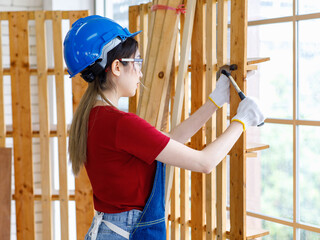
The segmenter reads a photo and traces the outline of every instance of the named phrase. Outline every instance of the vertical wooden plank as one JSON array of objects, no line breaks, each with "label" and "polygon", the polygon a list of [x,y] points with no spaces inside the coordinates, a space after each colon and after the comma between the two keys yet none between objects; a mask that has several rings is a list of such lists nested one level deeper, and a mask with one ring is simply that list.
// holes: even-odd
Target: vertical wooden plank
[{"label": "vertical wooden plank", "polygon": [[179,200],[179,169],[175,167],[174,170],[173,182],[172,186],[171,205],[171,215],[170,213],[171,219],[171,240],[178,240],[180,239],[179,234],[179,224],[178,220],[180,215]]},{"label": "vertical wooden plank", "polygon": [[189,222],[188,224],[189,218],[189,210],[190,212],[189,203],[189,185],[190,187],[189,180],[189,171],[188,171],[184,169],[180,169],[180,209],[181,215],[180,219],[181,225],[181,240],[188,240],[190,239],[189,232]]},{"label": "vertical wooden plank", "polygon": [[10,233],[11,217],[11,177],[12,169],[11,171],[12,165],[12,153],[11,148],[4,148],[0,147],[0,193],[1,191],[0,198],[0,239],[5,240],[10,240],[10,236],[11,232]]},{"label": "vertical wooden plank", "polygon": [[14,159],[15,181],[16,211],[17,240],[30,240],[35,238],[34,215],[34,198],[33,175],[32,148],[31,108],[30,91],[29,53],[28,34],[28,12],[9,12],[9,28],[11,71],[12,106],[13,124]]},{"label": "vertical wooden plank", "polygon": [[[232,149],[230,155],[230,220],[231,230],[230,228],[231,239],[246,239],[246,157],[244,152],[246,148],[246,134],[243,133]],[[235,80],[244,93],[246,93],[246,83],[244,79],[246,78],[247,54],[247,0],[231,1],[231,49],[231,63],[238,65],[238,69],[232,74]],[[235,91],[231,91],[230,108],[230,117],[232,118],[236,113],[240,100]]]},{"label": "vertical wooden plank", "polygon": [[[191,57],[191,86],[192,90],[191,101],[191,112],[194,112],[204,104],[205,88],[205,76],[204,72],[205,56],[205,43],[204,28],[205,24],[204,19],[204,0],[198,0],[195,14],[192,38]],[[205,233],[203,230],[205,223],[205,178],[204,174],[192,172],[191,175],[191,222],[192,227],[191,232],[191,238],[194,239],[200,240],[205,238]],[[204,128],[202,127],[191,139],[191,147],[200,150],[204,147]]]},{"label": "vertical wooden plank", "polygon": [[[94,215],[93,198],[93,194],[91,185],[89,179],[85,170],[85,168],[81,168],[79,175],[75,179],[75,190],[76,212],[76,216],[77,240],[84,239],[84,238],[91,224]],[[78,75],[71,79],[72,81],[73,109],[73,113],[75,111],[81,99],[81,98],[87,87],[87,83]],[[76,20],[82,17],[88,16],[89,12],[87,11],[74,11],[69,13],[70,27]]]},{"label": "vertical wooden plank", "polygon": [[[190,238],[189,229],[190,212],[189,195],[190,193],[189,189],[190,185],[189,176],[190,171],[184,169],[180,169],[180,211],[181,235],[181,240],[189,240]],[[182,121],[188,118],[189,116],[189,74],[187,73],[184,84],[184,93],[182,113],[181,120]],[[184,27],[185,20],[185,16],[183,13],[180,17],[180,27],[183,31]],[[180,43],[181,47],[182,45],[183,32],[182,33],[180,31]],[[184,3],[186,4],[186,0]]]},{"label": "vertical wooden plank", "polygon": [[[189,0],[187,4],[186,21],[183,26],[182,36],[183,34],[182,41],[182,45],[180,49],[180,60],[178,73],[176,87],[176,91],[175,95],[172,116],[172,128],[176,127],[180,123],[182,112],[184,92],[185,88],[184,87],[184,81],[187,74],[188,62],[190,48],[194,17],[196,2],[196,0]],[[166,192],[165,197],[166,205],[169,201],[169,197],[172,185],[173,172],[173,168],[167,164],[166,171]]]},{"label": "vertical wooden plank", "polygon": [[[175,11],[167,10],[163,28],[163,34],[160,42],[159,49],[158,60],[154,69],[153,76],[154,79],[151,88],[149,102],[145,116],[151,124],[155,124],[155,126],[159,129],[162,123],[165,106],[165,101],[170,79],[170,73],[172,65],[167,63],[169,63],[172,61],[175,47],[178,29],[179,18]],[[167,1],[170,7],[177,7],[181,4],[182,0]],[[154,115],[156,109],[158,112],[158,116]]]},{"label": "vertical wooden plank", "polygon": [[[151,6],[157,2],[158,1],[152,1],[154,2],[149,2],[148,5],[148,39],[151,39],[153,27],[153,23],[155,15],[156,14],[152,11],[151,10]],[[146,52],[150,51],[148,49],[148,48],[150,45],[151,44],[147,44],[147,50]]]},{"label": "vertical wooden plank", "polygon": [[[217,237],[217,240],[226,240],[226,223],[227,219],[226,212],[226,201],[227,203],[226,194],[226,183],[227,179],[226,168],[226,157],[221,162],[216,168],[217,176],[217,194],[216,192],[217,200],[217,229],[216,233]],[[217,0],[218,13],[218,17],[217,34],[218,34],[217,41],[217,66],[220,67],[227,63],[227,35],[228,25],[227,27],[228,19],[228,0]],[[227,127],[227,107],[225,106],[217,110],[217,137],[221,135],[225,131]]]},{"label": "vertical wooden plank", "polygon": [[[140,30],[139,21],[139,6],[137,5],[135,6],[130,6],[129,9],[129,31],[131,32],[135,32],[139,30]],[[129,98],[129,112],[134,113],[136,113],[137,112],[138,102],[140,94],[140,86],[139,86],[136,91],[136,92],[135,96]],[[141,42],[141,38],[137,38],[137,39],[139,42],[139,49],[143,48],[143,42]],[[144,55],[141,54],[142,58],[144,58]]]},{"label": "vertical wooden plank", "polygon": [[[143,73],[143,83],[146,87],[147,91],[143,90],[139,101],[139,105],[137,111],[137,113],[140,117],[145,118],[146,113],[149,100],[150,91],[153,80],[153,76],[154,68],[156,64],[156,61],[158,53],[160,41],[162,35],[162,31],[164,23],[164,21],[167,11],[162,10],[158,11],[154,11],[151,17],[151,37],[148,42],[145,66]],[[168,5],[168,0],[157,0],[153,1],[153,5],[154,4]]]},{"label": "vertical wooden plank", "polygon": [[[2,57],[0,57],[0,147],[5,147],[6,131],[5,121],[4,102],[4,87],[3,74],[3,70]],[[0,22],[0,56],[2,56],[2,46],[1,21]]]},{"label": "vertical wooden plank", "polygon": [[64,73],[62,43],[62,11],[54,11],[52,23],[53,27],[53,39],[55,74],[56,95],[57,115],[57,124],[58,146],[59,168],[59,195],[60,205],[61,235],[61,239],[68,239],[69,235],[69,211],[68,202],[69,198],[68,194],[68,190],[67,165],[67,148],[66,150],[67,142],[67,134],[65,113],[64,78]]},{"label": "vertical wooden plank", "polygon": [[139,8],[140,18],[140,30],[142,30],[142,32],[140,34],[140,42],[139,40],[140,46],[140,51],[142,58],[145,58],[146,54],[147,47],[148,33],[148,4],[140,4]]},{"label": "vertical wooden plank", "polygon": [[[179,224],[178,220],[180,216],[179,199],[179,169],[175,167],[173,169],[173,178],[171,196],[171,209],[170,213],[171,219],[171,240],[176,240],[180,239],[179,234]],[[170,80],[170,92],[167,92],[171,95],[168,97],[171,101],[170,100],[171,106],[170,105],[171,113],[172,114],[166,114],[168,115],[166,121],[167,121],[168,129],[167,129],[169,132],[169,121],[172,120],[173,111],[172,111],[174,103],[176,91],[175,85],[176,86],[178,72],[177,71],[177,67],[179,64],[179,52],[178,37],[176,40],[176,45],[173,59],[172,64]],[[168,98],[168,103],[165,109],[165,113],[169,113],[169,100]],[[165,175],[168,175],[167,171]],[[165,204],[169,205],[169,203]]]},{"label": "vertical wooden plank", "polygon": [[50,140],[49,117],[48,90],[46,48],[45,14],[45,11],[35,11],[36,33],[37,60],[38,78],[39,109],[40,131],[40,147],[41,181],[41,188],[42,218],[42,234],[48,239],[53,239],[52,224],[52,215],[51,192],[51,176],[50,155],[49,138]]},{"label": "vertical wooden plank", "polygon": [[[206,9],[206,95],[208,96],[212,92],[216,85],[216,73],[215,66],[217,62],[216,53],[216,0],[207,0]],[[215,238],[216,218],[216,170],[214,169],[211,173],[206,175],[206,239],[211,240]],[[216,113],[206,122],[206,143],[208,144],[212,142],[216,137]]]}]

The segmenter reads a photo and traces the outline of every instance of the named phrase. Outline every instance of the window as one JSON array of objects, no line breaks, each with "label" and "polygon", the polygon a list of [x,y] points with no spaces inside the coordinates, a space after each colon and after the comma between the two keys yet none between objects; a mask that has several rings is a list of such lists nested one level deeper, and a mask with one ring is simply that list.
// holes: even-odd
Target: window
[{"label": "window", "polygon": [[[319,1],[303,0],[294,1],[290,0],[248,0],[248,57],[270,57],[270,61],[259,65],[259,69],[253,79],[248,80],[248,90],[254,95],[254,91],[258,91],[260,100],[267,113],[268,118],[264,127],[259,131],[261,142],[270,144],[270,149],[260,152],[260,158],[252,160],[248,159],[247,166],[256,164],[260,166],[255,174],[255,178],[249,177],[253,173],[248,171],[247,179],[255,182],[248,182],[248,192],[257,191],[256,198],[247,197],[247,205],[248,215],[260,220],[263,228],[269,230],[271,234],[261,239],[320,239],[320,191],[320,166],[319,161],[320,153],[318,145],[320,141],[320,95],[319,90],[320,68],[316,66],[320,59],[320,34],[317,30],[320,25],[320,5]],[[251,87],[258,84],[256,88]]]}]

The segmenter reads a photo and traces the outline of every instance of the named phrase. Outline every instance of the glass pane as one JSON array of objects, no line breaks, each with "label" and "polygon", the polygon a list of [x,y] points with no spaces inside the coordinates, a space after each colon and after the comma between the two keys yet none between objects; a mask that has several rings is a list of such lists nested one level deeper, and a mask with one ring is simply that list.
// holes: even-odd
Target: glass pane
[{"label": "glass pane", "polygon": [[318,233],[308,231],[304,230],[301,229],[300,232],[300,240],[319,240],[320,238],[320,234]]},{"label": "glass pane", "polygon": [[299,126],[299,179],[300,187],[299,185],[300,207],[300,221],[309,224],[320,226],[320,161],[320,150],[319,146],[320,138],[320,127],[306,126]]},{"label": "glass pane", "polygon": [[113,16],[106,16],[111,18],[124,27],[128,27],[128,6],[134,5],[138,5],[142,3],[147,3],[151,1],[147,0],[129,0],[131,1],[123,0],[119,0],[115,1],[105,1],[106,7],[106,9],[111,8],[113,9],[108,13]]},{"label": "glass pane", "polygon": [[298,90],[298,107],[299,105],[298,114],[299,119],[316,120],[320,120],[320,91],[319,93],[320,85],[320,70],[319,66],[320,58],[320,33],[315,29],[319,29],[320,24],[320,20],[318,19],[316,20],[310,20],[302,21],[298,22]]},{"label": "glass pane", "polygon": [[312,0],[297,0],[298,4],[298,14],[304,14],[315,13],[320,11],[320,1]]},{"label": "glass pane", "polygon": [[271,233],[269,235],[262,237],[262,240],[292,240],[293,238],[293,229],[290,227],[283,225],[267,221],[262,221],[263,229],[267,230]]},{"label": "glass pane", "polygon": [[265,124],[263,128],[261,128],[261,140],[262,142],[270,145],[270,148],[261,152],[261,205],[261,213],[274,217],[278,217],[290,219],[293,219],[293,147],[292,126],[288,125],[269,124]]},{"label": "glass pane", "polygon": [[292,119],[293,114],[292,105],[293,101],[292,92],[293,64],[292,23],[280,23],[249,27],[248,30],[248,58],[266,57],[270,57],[270,61],[259,64],[259,69],[253,77],[249,77],[247,83],[249,92],[250,85],[259,82],[260,86],[259,96],[261,105],[262,105],[265,111],[267,118],[279,118]]},{"label": "glass pane", "polygon": [[293,4],[292,6],[293,1],[291,0],[248,0],[248,21],[264,19],[276,18],[280,17],[291,16],[293,12]]}]

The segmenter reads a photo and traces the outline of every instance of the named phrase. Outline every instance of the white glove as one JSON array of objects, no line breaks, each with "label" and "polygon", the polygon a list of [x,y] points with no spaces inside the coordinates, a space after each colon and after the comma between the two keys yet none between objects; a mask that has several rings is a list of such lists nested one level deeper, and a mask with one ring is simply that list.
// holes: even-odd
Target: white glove
[{"label": "white glove", "polygon": [[246,97],[246,98],[242,100],[239,104],[237,111],[237,114],[233,117],[231,122],[233,121],[237,121],[243,124],[243,128],[244,132],[249,126],[256,126],[263,122],[265,118],[256,100],[250,97]]},{"label": "white glove", "polygon": [[224,103],[230,103],[230,81],[225,75],[221,74],[221,75],[217,82],[215,90],[209,95],[209,99],[219,108],[221,108],[222,107]]}]

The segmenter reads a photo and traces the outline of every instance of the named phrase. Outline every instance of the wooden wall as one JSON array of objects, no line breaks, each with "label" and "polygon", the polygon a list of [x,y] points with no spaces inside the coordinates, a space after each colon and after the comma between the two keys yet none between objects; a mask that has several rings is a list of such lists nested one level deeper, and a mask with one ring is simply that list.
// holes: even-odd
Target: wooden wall
[{"label": "wooden wall", "polygon": [[[79,18],[88,15],[88,11],[30,11],[26,12],[0,12],[0,22],[7,22],[9,31],[9,52],[10,64],[6,65],[0,61],[0,147],[5,147],[7,138],[13,138],[14,176],[14,192],[13,197],[15,201],[16,215],[16,229],[17,239],[36,239],[35,218],[35,202],[40,200],[42,208],[41,217],[41,231],[43,239],[53,239],[53,212],[52,205],[54,201],[58,201],[60,206],[60,219],[61,239],[69,239],[69,202],[76,200],[76,214],[77,238],[82,240],[90,225],[93,215],[92,191],[86,175],[83,171],[76,180],[75,190],[71,191],[68,186],[67,159],[67,145],[68,129],[66,115],[65,83],[69,80],[64,64],[63,55],[63,30],[64,22],[67,21],[69,26]],[[12,125],[5,122],[4,83],[5,77],[10,79],[11,99]],[[58,150],[57,154],[58,160],[59,183],[58,190],[53,189],[52,166],[52,140],[57,139]],[[73,109],[75,109],[86,87],[80,77],[72,79],[72,97]],[[35,188],[34,169],[34,141],[40,141],[40,180],[41,184],[40,188]],[[54,92],[56,122],[50,120],[49,97]],[[34,107],[38,109],[38,120],[36,125],[32,120]],[[31,92],[38,92],[36,106],[32,102]],[[49,58],[47,54],[53,57],[53,66],[48,68]],[[53,78],[55,84],[52,90],[48,78]],[[36,78],[37,85],[31,85],[31,77]],[[30,30],[33,26],[36,32],[35,36],[30,35]],[[52,52],[48,53],[48,44],[52,45]],[[0,55],[4,56],[2,45]],[[34,56],[36,64],[32,64]]]},{"label": "wooden wall", "polygon": [[[243,90],[246,86],[245,81],[246,71],[256,69],[256,65],[248,65],[260,60],[248,62],[246,58],[246,38],[247,20],[246,15],[247,1],[232,1],[232,13],[231,36],[234,53],[231,57],[227,56],[228,38],[228,0],[188,0],[183,2],[187,8],[186,14],[179,14],[178,18],[180,22],[177,33],[178,37],[165,34],[161,35],[161,28],[158,21],[155,25],[153,19],[163,19],[163,27],[168,17],[172,17],[169,10],[150,10],[153,5],[168,5],[176,8],[181,2],[158,0],[148,4],[143,4],[129,7],[129,27],[132,32],[142,30],[144,34],[152,31],[152,35],[143,34],[137,38],[143,53],[148,49],[147,54],[142,54],[146,63],[143,67],[144,77],[142,82],[147,82],[146,87],[139,90],[139,95],[130,99],[129,111],[137,113],[159,129],[170,132],[170,127],[175,126],[177,122],[175,110],[177,99],[182,102],[179,108],[181,120],[185,119],[207,101],[209,93],[215,88],[217,69],[226,64],[235,63],[242,68],[235,77]],[[246,146],[246,137],[244,133],[232,152],[231,157],[236,164],[232,165],[231,178],[231,203],[230,208],[231,220],[227,218],[227,168],[226,157],[212,173],[206,175],[175,168],[172,183],[171,200],[169,214],[169,227],[167,233],[168,239],[251,239],[268,234],[266,231],[246,231],[245,178],[245,164],[246,154],[255,150],[255,146],[250,149]],[[191,138],[187,145],[195,149],[201,150],[207,144],[223,133],[227,126],[227,106],[225,105]],[[163,54],[167,50],[158,46],[162,43],[170,41],[169,37],[177,38],[173,58],[170,53]],[[239,102],[234,91],[231,104],[231,115],[234,115]],[[186,49],[187,36],[183,33],[193,26],[191,33],[191,49]],[[183,68],[182,85],[179,85],[179,72]],[[168,88],[159,87],[155,93],[153,86],[161,86],[168,82]],[[189,56],[188,61],[188,67],[184,68],[185,55]],[[170,182],[170,176],[165,190],[169,190]],[[155,63],[154,70],[149,66],[150,62]],[[153,109],[152,117],[145,113]],[[157,51],[162,51],[162,58],[157,55]],[[172,20],[172,26],[166,26],[172,31],[174,20]],[[168,68],[161,68],[161,64],[167,64]],[[187,12],[192,8],[194,16]],[[159,80],[159,75],[165,76]],[[157,45],[153,39],[158,40]],[[170,96],[164,99],[164,95]]]},{"label": "wooden wall", "polygon": [[[35,239],[36,234],[35,223],[35,201],[41,201],[41,233],[47,239],[53,239],[53,214],[52,203],[58,200],[60,207],[60,217],[61,239],[68,239],[70,234],[69,217],[69,202],[76,201],[76,219],[77,239],[83,239],[90,225],[93,215],[92,191],[84,169],[75,180],[75,188],[74,192],[68,188],[67,159],[67,147],[68,127],[66,117],[65,83],[70,80],[64,66],[62,50],[63,32],[63,22],[68,21],[69,26],[77,19],[88,15],[88,11],[32,11],[30,12],[0,12],[0,20],[8,23],[9,29],[10,65],[4,66],[0,57],[0,147],[5,147],[7,139],[13,139],[14,175],[15,188],[13,196],[16,208],[16,219],[17,239]],[[181,66],[181,57],[187,58],[187,66],[183,73],[183,91],[180,111],[181,121],[198,109],[207,100],[208,94],[215,88],[217,68],[227,63],[227,37],[228,27],[227,22],[228,0],[194,0],[192,27],[184,14],[177,15],[174,11],[151,12],[151,3],[129,7],[129,26],[131,33],[140,29],[144,32],[138,36],[141,54],[147,64],[143,66],[145,90],[138,91],[137,95],[129,100],[129,111],[137,113],[162,130],[169,131],[174,112],[174,104],[179,78],[178,70]],[[171,208],[169,212],[168,236],[172,239],[225,239],[231,236],[232,239],[244,239],[250,236],[246,231],[245,187],[245,159],[248,152],[253,151],[246,147],[245,133],[231,154],[240,160],[232,170],[231,182],[240,181],[238,185],[232,186],[231,203],[231,235],[228,229],[226,198],[226,159],[213,172],[207,175],[174,168],[173,186],[171,193]],[[246,17],[240,13],[247,7],[245,1],[233,1],[231,32],[231,38],[236,47],[236,53],[231,59],[232,63],[237,63],[241,70],[235,76],[241,88],[245,88],[244,78],[247,70],[256,68],[249,66],[245,54],[246,44]],[[196,149],[201,149],[224,131],[227,125],[226,107],[224,105],[190,141],[188,145]],[[12,125],[5,122],[4,99],[4,77],[10,78]],[[55,138],[57,142],[59,180],[58,192],[53,187],[51,155],[53,150],[51,142]],[[86,87],[85,82],[78,77],[72,79],[72,104],[74,111]],[[40,142],[40,187],[35,187],[33,145],[35,138]],[[32,122],[32,98],[31,93],[33,88],[37,90],[39,118],[38,125]],[[56,123],[51,122],[49,100],[52,90],[54,93]],[[30,48],[30,23],[34,24],[36,30],[35,39],[35,49]],[[177,5],[183,2],[189,6],[192,1],[171,1],[159,0],[152,3]],[[186,49],[187,43],[183,36],[183,31],[190,30],[191,49]],[[52,64],[48,62],[48,44],[52,45]],[[231,113],[233,115],[237,100],[233,94]],[[37,63],[30,65],[31,53],[35,53]],[[48,39],[48,23],[52,24],[52,38]],[[170,49],[168,53],[153,51],[160,46],[165,50]],[[30,77],[36,77],[36,86],[30,86]],[[54,92],[48,82],[48,78],[54,78]],[[165,34],[159,33],[154,23],[159,27],[163,27]],[[154,95],[145,95],[147,91],[158,93]],[[154,66],[152,71],[147,67]],[[239,35],[242,40],[238,42]]]}]

